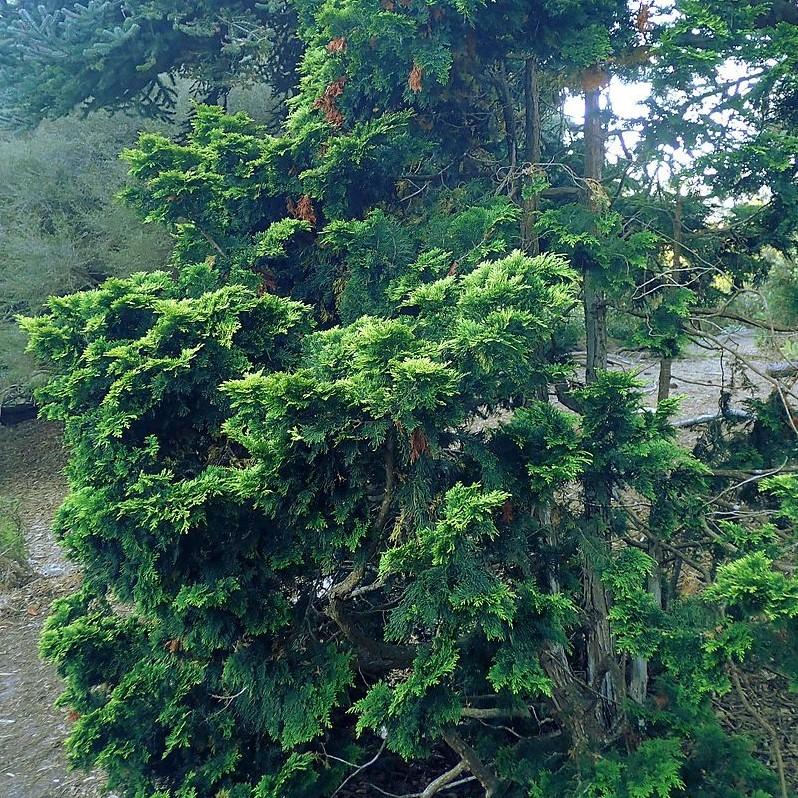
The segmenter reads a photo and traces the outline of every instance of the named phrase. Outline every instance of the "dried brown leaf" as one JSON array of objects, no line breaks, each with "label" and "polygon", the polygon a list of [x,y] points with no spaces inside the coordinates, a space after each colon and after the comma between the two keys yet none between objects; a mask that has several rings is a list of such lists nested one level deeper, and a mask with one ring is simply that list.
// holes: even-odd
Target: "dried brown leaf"
[{"label": "dried brown leaf", "polygon": [[288,213],[295,218],[305,221],[312,225],[316,225],[317,217],[313,203],[309,195],[306,194],[301,196],[299,200],[295,203],[289,198],[287,202]]},{"label": "dried brown leaf", "polygon": [[347,47],[347,42],[344,36],[333,38],[326,46],[327,52],[334,54],[339,54],[345,52]]},{"label": "dried brown leaf", "polygon": [[422,428],[415,428],[411,434],[410,441],[410,451],[409,458],[411,463],[415,463],[421,456],[429,452],[429,442]]},{"label": "dried brown leaf", "polygon": [[343,114],[337,106],[336,99],[342,95],[346,80],[345,76],[342,76],[337,79],[327,86],[322,96],[315,100],[313,107],[322,111],[327,122],[334,127],[339,127],[343,124],[344,120]]},{"label": "dried brown leaf", "polygon": [[408,77],[408,86],[413,93],[418,93],[422,91],[423,85],[423,71],[415,62]]}]

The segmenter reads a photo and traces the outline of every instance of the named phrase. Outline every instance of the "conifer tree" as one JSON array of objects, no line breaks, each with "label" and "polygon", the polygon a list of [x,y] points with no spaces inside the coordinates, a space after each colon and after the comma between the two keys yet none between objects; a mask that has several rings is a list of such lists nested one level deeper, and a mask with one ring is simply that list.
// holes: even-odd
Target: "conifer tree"
[{"label": "conifer tree", "polygon": [[[58,535],[86,573],[79,592],[58,602],[42,636],[42,650],[67,680],[63,701],[78,715],[68,743],[73,763],[104,768],[113,789],[137,798],[291,798],[397,792],[385,775],[402,768],[411,794],[431,796],[454,785],[491,798],[582,796],[757,798],[789,795],[778,739],[771,739],[774,767],[761,765],[745,742],[726,733],[712,711],[712,698],[734,689],[745,695],[744,668],[763,664],[796,678],[798,582],[788,558],[797,525],[794,477],[766,480],[756,501],[767,503],[775,522],[718,522],[708,511],[720,489],[713,471],[681,446],[669,421],[677,401],[663,398],[652,411],[632,375],[606,370],[606,307],[660,257],[666,243],[617,209],[603,162],[606,127],[598,96],[610,70],[626,70],[644,32],[623,1],[295,0],[304,49],[300,86],[283,133],[270,136],[246,117],[201,105],[185,141],[148,133],[125,155],[138,182],[125,196],[147,221],[166,225],[174,237],[175,275],[157,272],[108,281],[95,290],[51,300],[47,314],[23,321],[34,350],[56,373],[39,395],[46,416],[65,421],[72,491],[58,517]],[[549,100],[561,95],[563,76],[586,97],[585,130],[565,155]],[[560,343],[570,316],[582,306],[589,345],[586,382],[578,386]],[[696,594],[679,591],[681,566],[702,577]]]},{"label": "conifer tree", "polygon": [[275,92],[282,95],[293,90],[298,49],[294,33],[295,19],[292,9],[284,0],[268,0],[262,3],[186,2],[87,0],[86,4],[31,0],[0,3],[0,122],[10,125],[32,125],[43,118],[63,115],[79,107],[85,110],[130,108],[160,118],[171,116],[177,99],[176,78],[190,78],[197,96],[213,102],[222,99],[233,84],[255,80],[268,82]]}]

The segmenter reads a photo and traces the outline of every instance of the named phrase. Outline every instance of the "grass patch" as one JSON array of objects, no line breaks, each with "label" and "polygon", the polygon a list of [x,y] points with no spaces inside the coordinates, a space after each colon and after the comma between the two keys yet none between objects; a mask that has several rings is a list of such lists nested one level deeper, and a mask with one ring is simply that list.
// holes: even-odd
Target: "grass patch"
[{"label": "grass patch", "polygon": [[23,583],[29,571],[28,566],[27,548],[22,530],[22,526],[16,502],[6,497],[0,497],[0,587],[13,587]]}]

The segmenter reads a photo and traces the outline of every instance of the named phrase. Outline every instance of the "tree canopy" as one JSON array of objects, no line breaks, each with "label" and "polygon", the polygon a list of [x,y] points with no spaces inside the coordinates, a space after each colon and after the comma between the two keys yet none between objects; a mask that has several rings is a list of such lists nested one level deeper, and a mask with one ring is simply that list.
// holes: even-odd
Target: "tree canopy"
[{"label": "tree canopy", "polygon": [[[798,677],[798,582],[794,561],[798,492],[793,382],[772,378],[773,396],[750,405],[740,425],[723,401],[709,437],[691,451],[678,438],[667,378],[652,408],[634,374],[608,369],[609,324],[622,318],[634,340],[662,360],[663,375],[688,340],[718,341],[717,322],[741,318],[733,293],[767,277],[767,252],[795,255],[794,138],[790,131],[796,22],[771,5],[684,2],[669,15],[616,0],[291,0],[304,52],[284,129],[272,134],[243,114],[200,104],[186,136],[145,133],[124,154],[134,181],[123,197],[147,221],[172,235],[171,271],[142,272],[49,302],[46,312],[21,323],[53,377],[37,394],[45,416],[65,422],[72,491],[58,517],[58,535],[85,575],[77,593],[56,603],[40,644],[67,682],[62,702],[76,713],[67,748],[75,765],[104,768],[111,788],[134,798],[300,798],[397,792],[387,774],[402,772],[409,794],[429,797],[451,787],[486,797],[789,798],[791,786],[780,739],[765,719],[768,763],[722,723],[712,701],[734,690],[746,705],[748,675],[766,668],[794,686]],[[636,148],[601,97],[612,77],[652,81],[652,122],[635,126]],[[751,83],[737,94],[710,80],[731,62]],[[582,324],[587,353],[584,375],[572,363],[574,324]],[[707,84],[697,123],[672,112]],[[568,94],[584,99],[584,122],[577,127],[562,110]],[[694,157],[680,167],[674,144]]]},{"label": "tree canopy", "polygon": [[178,94],[174,79],[189,78],[200,97],[217,99],[237,83],[266,80],[278,94],[292,90],[298,49],[294,34],[295,22],[291,6],[282,0],[254,3],[184,2],[87,0],[86,4],[19,0],[0,3],[0,116],[8,124],[29,124],[74,110],[131,109],[159,117],[168,117],[175,107]]},{"label": "tree canopy", "polygon": [[171,244],[165,231],[142,224],[133,210],[116,201],[115,195],[125,183],[126,169],[118,157],[119,150],[134,139],[144,120],[116,115],[85,122],[71,116],[42,124],[35,130],[0,140],[0,204],[2,208],[0,276],[0,414],[16,401],[30,402],[32,387],[45,376],[25,354],[25,339],[14,320],[17,314],[39,312],[49,295],[63,294],[100,284],[105,278],[166,265]]}]

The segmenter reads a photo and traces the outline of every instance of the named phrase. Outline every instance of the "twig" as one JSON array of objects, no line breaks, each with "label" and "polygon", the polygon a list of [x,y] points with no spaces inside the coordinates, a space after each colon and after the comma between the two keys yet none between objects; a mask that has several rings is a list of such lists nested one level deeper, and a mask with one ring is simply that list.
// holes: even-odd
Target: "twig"
[{"label": "twig", "polygon": [[674,428],[688,428],[718,421],[752,421],[756,417],[745,411],[732,408],[728,408],[724,411],[716,413],[702,414],[697,416],[678,419],[671,423]]},{"label": "twig", "polygon": [[379,758],[384,750],[387,743],[387,738],[383,740],[378,751],[372,759],[357,768],[356,770],[343,780],[336,790],[331,794],[330,798],[334,798],[334,796],[338,794],[349,781],[358,775],[363,771],[375,763]]},{"label": "twig", "polygon": [[713,504],[719,499],[728,493],[732,492],[749,483],[771,476],[781,473],[787,464],[788,460],[786,458],[780,467],[763,472],[757,473],[725,489],[707,502],[707,504]]},{"label": "twig", "polygon": [[213,237],[200,227],[198,225],[196,226],[200,233],[206,240],[223,259],[227,256],[224,251],[214,239]]},{"label": "twig", "polygon": [[528,708],[516,709],[487,708],[467,707],[461,708],[461,715],[466,718],[481,719],[517,718],[519,717],[526,718],[530,716]]},{"label": "twig", "polygon": [[781,794],[782,798],[788,798],[788,792],[783,757],[777,731],[772,725],[756,708],[750,701],[744,690],[737,668],[733,663],[729,662],[728,671],[740,699],[746,709],[759,724],[770,738],[773,753],[779,778]]},{"label": "twig", "polygon": [[[392,793],[374,784],[367,785],[382,795],[388,796],[388,798],[422,798],[424,793],[420,792],[401,794]],[[473,776],[468,776],[449,783],[438,789],[439,792],[451,790],[463,785],[478,780]],[[428,794],[433,795],[434,793]]]},{"label": "twig", "polygon": [[751,371],[756,374],[776,388],[785,403],[785,408],[789,419],[791,416],[784,394],[798,400],[798,396],[790,390],[782,387],[778,381],[751,363],[750,360],[740,354],[737,348],[732,347],[722,341],[718,338],[702,330],[693,329],[692,336],[707,339],[723,350],[726,351],[742,363]]},{"label": "twig", "polygon": [[780,363],[773,363],[768,365],[765,370],[768,375],[777,378],[783,378],[798,375],[798,364],[787,362],[782,362]]},{"label": "twig", "polygon": [[693,315],[706,318],[712,317],[717,318],[723,318],[739,322],[747,326],[770,330],[772,332],[779,332],[796,334],[798,331],[794,327],[779,325],[771,321],[764,322],[732,312],[725,310],[725,308],[717,309],[712,309],[692,308],[690,312]]},{"label": "twig", "polygon": [[430,798],[440,791],[444,787],[456,779],[463,771],[467,770],[467,764],[463,759],[448,771],[442,774],[434,780],[419,794],[419,798]]}]

